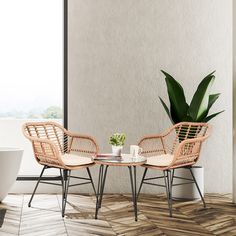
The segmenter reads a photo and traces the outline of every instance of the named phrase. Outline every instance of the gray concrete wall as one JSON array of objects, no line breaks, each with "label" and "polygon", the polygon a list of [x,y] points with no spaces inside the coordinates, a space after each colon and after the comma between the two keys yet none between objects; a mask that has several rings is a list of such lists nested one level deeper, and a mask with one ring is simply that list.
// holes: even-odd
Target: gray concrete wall
[{"label": "gray concrete wall", "polygon": [[[216,69],[216,79],[212,90],[222,94],[211,112],[225,109],[224,113],[211,122],[214,128],[213,134],[204,147],[199,164],[203,165],[205,169],[205,192],[219,192],[223,193],[232,191],[232,71],[232,1],[228,0],[165,0],[125,0],[121,1],[101,0],[69,0],[69,128],[73,131],[93,135],[97,140],[103,152],[109,152],[111,148],[108,143],[108,137],[115,132],[125,132],[127,136],[125,151],[141,137],[147,134],[157,134],[171,125],[158,99],[158,95],[167,100],[167,93],[163,75],[159,71],[164,69],[178,79],[185,89],[188,102],[191,98],[203,76]],[[113,192],[125,192],[130,191],[128,179],[128,170],[124,168],[112,168],[108,174],[106,190]],[[92,170],[93,175],[97,178],[97,167]],[[87,191],[90,189],[81,187],[81,191]],[[151,188],[144,189],[147,193]],[[138,171],[139,176],[142,171]]]},{"label": "gray concrete wall", "polygon": [[235,134],[236,122],[236,93],[235,95],[236,87],[236,1],[234,0],[233,3],[233,92],[234,90],[233,99],[233,200],[235,204],[236,202],[236,162],[236,138]]}]

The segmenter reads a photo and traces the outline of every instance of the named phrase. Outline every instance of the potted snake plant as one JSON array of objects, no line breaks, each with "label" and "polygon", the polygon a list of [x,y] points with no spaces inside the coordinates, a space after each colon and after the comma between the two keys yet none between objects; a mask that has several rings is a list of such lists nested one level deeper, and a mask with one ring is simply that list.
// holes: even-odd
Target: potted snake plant
[{"label": "potted snake plant", "polygon": [[[223,112],[223,110],[209,115],[209,112],[213,105],[219,97],[221,93],[216,93],[212,94],[210,91],[215,79],[214,71],[206,76],[200,83],[197,88],[189,105],[186,100],[183,87],[169,74],[165,71],[161,70],[165,77],[170,106],[168,107],[161,97],[159,97],[160,101],[172,124],[175,124],[183,121],[194,122],[209,122],[213,118]],[[173,196],[180,198],[189,198],[191,199],[200,197],[197,191],[194,186],[181,185],[177,188],[173,188]],[[199,166],[195,166],[193,170],[195,177],[200,186],[202,193],[204,193],[204,176],[203,167]],[[175,175],[177,175],[183,178],[189,178],[189,172],[184,169],[179,169]],[[186,130],[179,130],[179,142],[184,140],[180,137],[184,137]],[[192,138],[196,137],[198,131],[193,130],[187,138]]]}]

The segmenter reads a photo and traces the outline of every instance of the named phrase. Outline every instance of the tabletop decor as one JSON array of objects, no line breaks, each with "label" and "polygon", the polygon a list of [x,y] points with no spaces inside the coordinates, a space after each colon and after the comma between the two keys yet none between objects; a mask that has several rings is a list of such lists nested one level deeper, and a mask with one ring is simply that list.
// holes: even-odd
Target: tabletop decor
[{"label": "tabletop decor", "polygon": [[114,133],[109,139],[109,144],[113,145],[112,146],[112,154],[116,156],[121,156],[121,152],[123,148],[126,137],[124,133]]}]

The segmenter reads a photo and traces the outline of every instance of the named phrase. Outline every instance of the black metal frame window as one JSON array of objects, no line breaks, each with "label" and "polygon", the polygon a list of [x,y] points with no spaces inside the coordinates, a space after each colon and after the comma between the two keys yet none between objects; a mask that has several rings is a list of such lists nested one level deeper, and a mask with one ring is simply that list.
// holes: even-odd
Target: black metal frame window
[{"label": "black metal frame window", "polygon": [[[68,128],[68,0],[64,0],[63,3],[63,36],[64,34],[63,41],[63,124],[66,129]],[[18,176],[16,181],[37,181],[39,177],[37,176]],[[60,176],[56,176],[52,177],[48,176],[43,178],[45,180],[49,180],[53,181],[53,180],[57,181],[60,180]]]},{"label": "black metal frame window", "polygon": [[63,96],[64,100],[63,105],[64,116],[63,118],[64,126],[67,130],[68,126],[68,0],[64,0],[64,87]]}]

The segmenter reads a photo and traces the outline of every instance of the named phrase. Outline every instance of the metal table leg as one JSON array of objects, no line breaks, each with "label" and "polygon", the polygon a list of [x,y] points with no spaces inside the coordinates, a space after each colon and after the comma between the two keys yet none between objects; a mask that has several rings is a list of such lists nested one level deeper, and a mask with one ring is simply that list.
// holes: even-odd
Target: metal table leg
[{"label": "metal table leg", "polygon": [[99,171],[98,186],[96,197],[96,204],[95,219],[97,219],[98,213],[99,208],[101,208],[102,201],[105,184],[106,178],[107,173],[108,165],[105,166],[105,172],[104,169],[104,165],[100,165]]},{"label": "metal table leg", "polygon": [[133,166],[133,174],[132,171],[132,166],[128,166],[130,174],[130,180],[131,184],[132,196],[134,211],[135,217],[135,221],[139,220],[138,219],[137,214],[138,209],[137,208],[137,191],[136,176],[136,166]]}]

